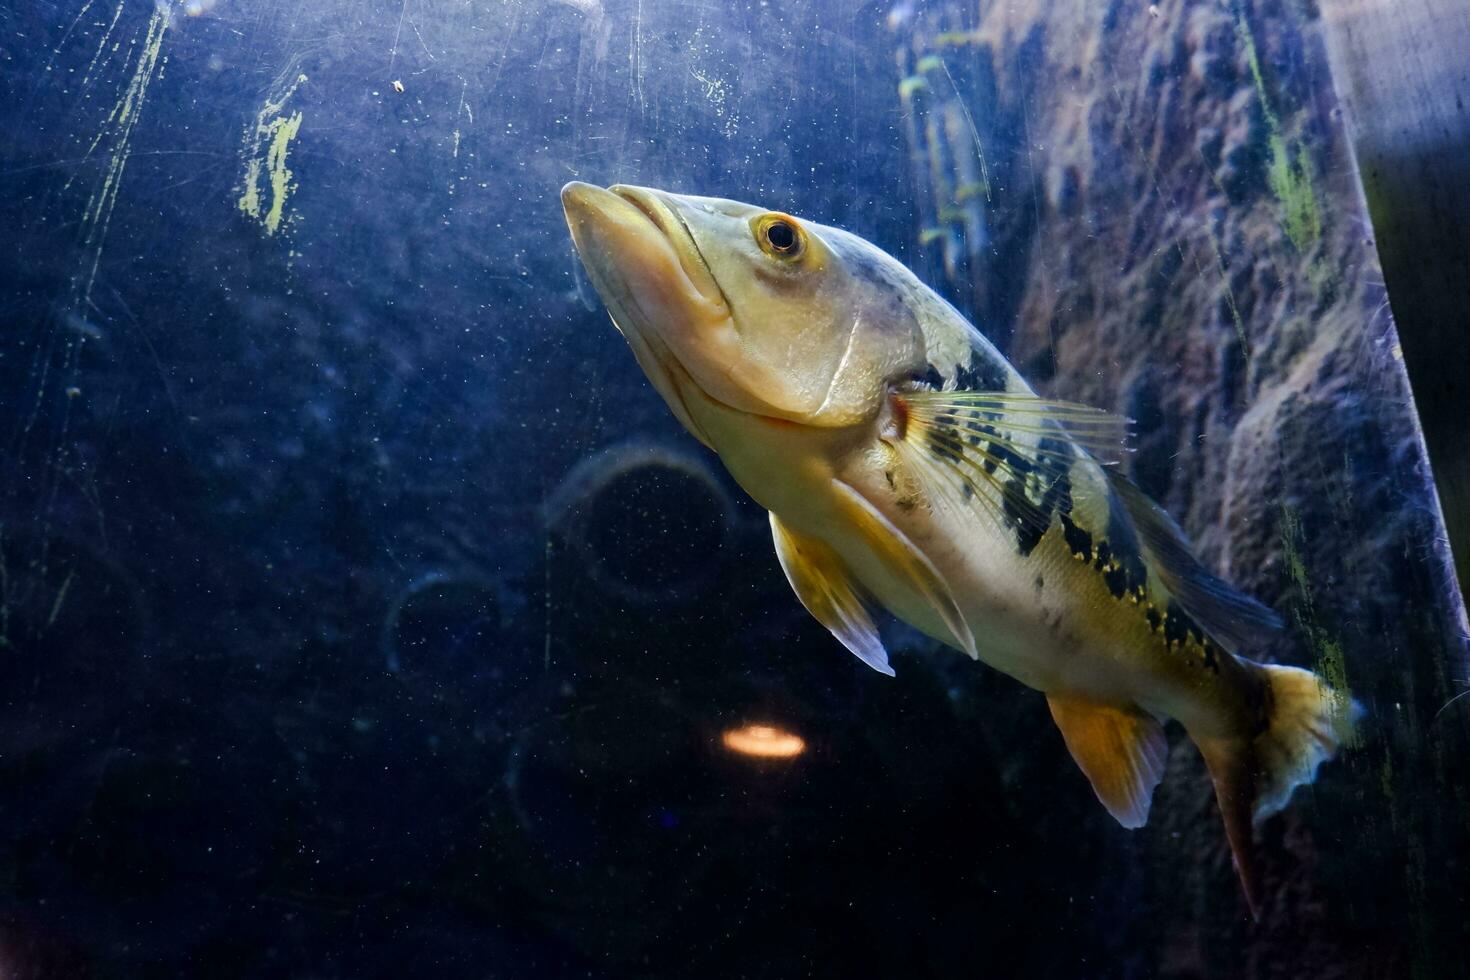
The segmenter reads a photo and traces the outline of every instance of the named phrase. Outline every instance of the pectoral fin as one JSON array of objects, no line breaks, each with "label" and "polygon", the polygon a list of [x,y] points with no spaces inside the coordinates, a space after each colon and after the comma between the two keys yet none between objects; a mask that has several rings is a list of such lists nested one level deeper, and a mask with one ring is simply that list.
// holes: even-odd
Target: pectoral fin
[{"label": "pectoral fin", "polygon": [[1033,395],[995,391],[940,391],[916,390],[893,395],[891,404],[895,421],[891,443],[924,488],[931,506],[953,510],[974,510],[989,517],[1004,531],[1017,530],[1036,540],[1049,528],[1055,508],[1071,506],[1075,489],[1069,476],[1072,467],[1085,457],[1115,463],[1125,450],[1129,420],[1079,404],[1041,399]]},{"label": "pectoral fin", "polygon": [[1081,700],[1049,696],[1048,701],[1054,719],[1073,758],[1089,779],[1099,799],[1124,828],[1135,829],[1147,823],[1152,793],[1162,777],[1167,757],[1167,742],[1161,726],[1156,720],[1140,711],[1097,704]]},{"label": "pectoral fin", "polygon": [[840,556],[821,540],[792,531],[772,512],[770,519],[777,556],[788,579],[804,607],[846,647],[860,659],[874,669],[890,676],[894,674],[877,630]]},{"label": "pectoral fin", "polygon": [[833,481],[839,511],[847,524],[893,577],[918,593],[927,601],[951,635],[953,643],[973,659],[978,659],[974,638],[949,587],[931,561],[895,526],[854,489],[841,481]]}]

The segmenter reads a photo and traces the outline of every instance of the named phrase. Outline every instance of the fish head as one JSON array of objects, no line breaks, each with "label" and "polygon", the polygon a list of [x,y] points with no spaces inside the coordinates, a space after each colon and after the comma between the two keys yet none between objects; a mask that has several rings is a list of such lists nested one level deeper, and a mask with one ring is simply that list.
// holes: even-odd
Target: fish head
[{"label": "fish head", "polygon": [[698,424],[699,399],[709,399],[728,409],[797,424],[827,428],[861,423],[878,415],[890,378],[921,371],[926,363],[923,333],[908,298],[920,286],[901,265],[859,237],[782,213],[730,200],[682,195],[621,184],[605,189],[574,182],[563,188],[562,199],[573,240],[588,274],[650,379],[686,427],[709,443]]}]

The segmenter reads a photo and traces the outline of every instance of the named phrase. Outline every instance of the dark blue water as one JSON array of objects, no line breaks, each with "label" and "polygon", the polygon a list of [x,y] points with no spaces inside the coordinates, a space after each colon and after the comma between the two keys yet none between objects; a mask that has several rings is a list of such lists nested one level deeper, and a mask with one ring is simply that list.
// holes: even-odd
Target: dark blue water
[{"label": "dark blue water", "polygon": [[[1462,617],[1314,9],[1293,3],[695,3],[624,0],[266,4],[81,0],[0,5],[0,977],[279,976],[1451,976],[1464,954],[1469,843]],[[897,679],[880,678],[845,653],[795,602],[772,554],[766,521],[653,393],[575,263],[556,191],[572,179],[735,197],[854,230],[901,258],[967,312],[1041,388],[1137,418],[1133,476],[1187,526],[1208,564],[1284,614],[1292,629],[1260,657],[1339,671],[1370,713],[1364,740],[1257,834],[1271,899],[1262,923],[1247,921],[1202,766],[1179,737],[1148,829],[1121,831],[1097,805],[1033,691],[891,626]],[[729,750],[724,737],[756,723],[803,738],[797,758],[764,761]]]}]

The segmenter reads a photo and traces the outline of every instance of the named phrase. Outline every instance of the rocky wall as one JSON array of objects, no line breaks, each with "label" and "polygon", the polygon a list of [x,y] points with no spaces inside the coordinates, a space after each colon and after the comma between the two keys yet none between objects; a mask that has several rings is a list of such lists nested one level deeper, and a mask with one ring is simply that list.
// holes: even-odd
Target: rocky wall
[{"label": "rocky wall", "polygon": [[[1291,627],[1279,642],[1246,655],[1316,667],[1368,708],[1360,744],[1322,771],[1318,784],[1259,830],[1270,894],[1262,923],[1244,922],[1208,780],[1192,746],[1178,738],[1147,829],[1126,846],[1150,867],[1134,926],[1154,938],[1149,975],[1358,976],[1441,972],[1463,927],[1454,888],[1468,825],[1463,768],[1452,763],[1466,744],[1464,635],[1412,402],[1313,3],[1056,3],[1036,1],[930,11],[906,26],[899,62],[917,112],[937,117],[956,101],[968,105],[974,126],[957,141],[917,137],[916,156],[946,163],[916,176],[930,204],[920,235],[966,258],[932,262],[952,293],[1047,392],[1117,410],[1136,420],[1136,451],[1127,462],[1136,481],[1181,520],[1211,567],[1285,614]],[[965,222],[954,157],[985,161],[981,222]],[[1034,767],[1016,764],[1015,786],[1040,778]]]}]

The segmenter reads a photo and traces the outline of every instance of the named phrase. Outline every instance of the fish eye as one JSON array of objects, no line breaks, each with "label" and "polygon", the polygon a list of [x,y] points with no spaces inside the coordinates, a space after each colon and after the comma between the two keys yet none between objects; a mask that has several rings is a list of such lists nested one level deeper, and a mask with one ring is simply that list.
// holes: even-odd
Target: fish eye
[{"label": "fish eye", "polygon": [[788,252],[795,248],[797,243],[797,237],[794,227],[784,222],[778,221],[772,223],[766,230],[766,236],[772,247],[781,252]]},{"label": "fish eye", "polygon": [[775,257],[786,259],[795,259],[801,255],[805,247],[805,237],[800,227],[794,220],[782,215],[767,215],[759,222],[756,233],[758,242],[762,250]]}]

